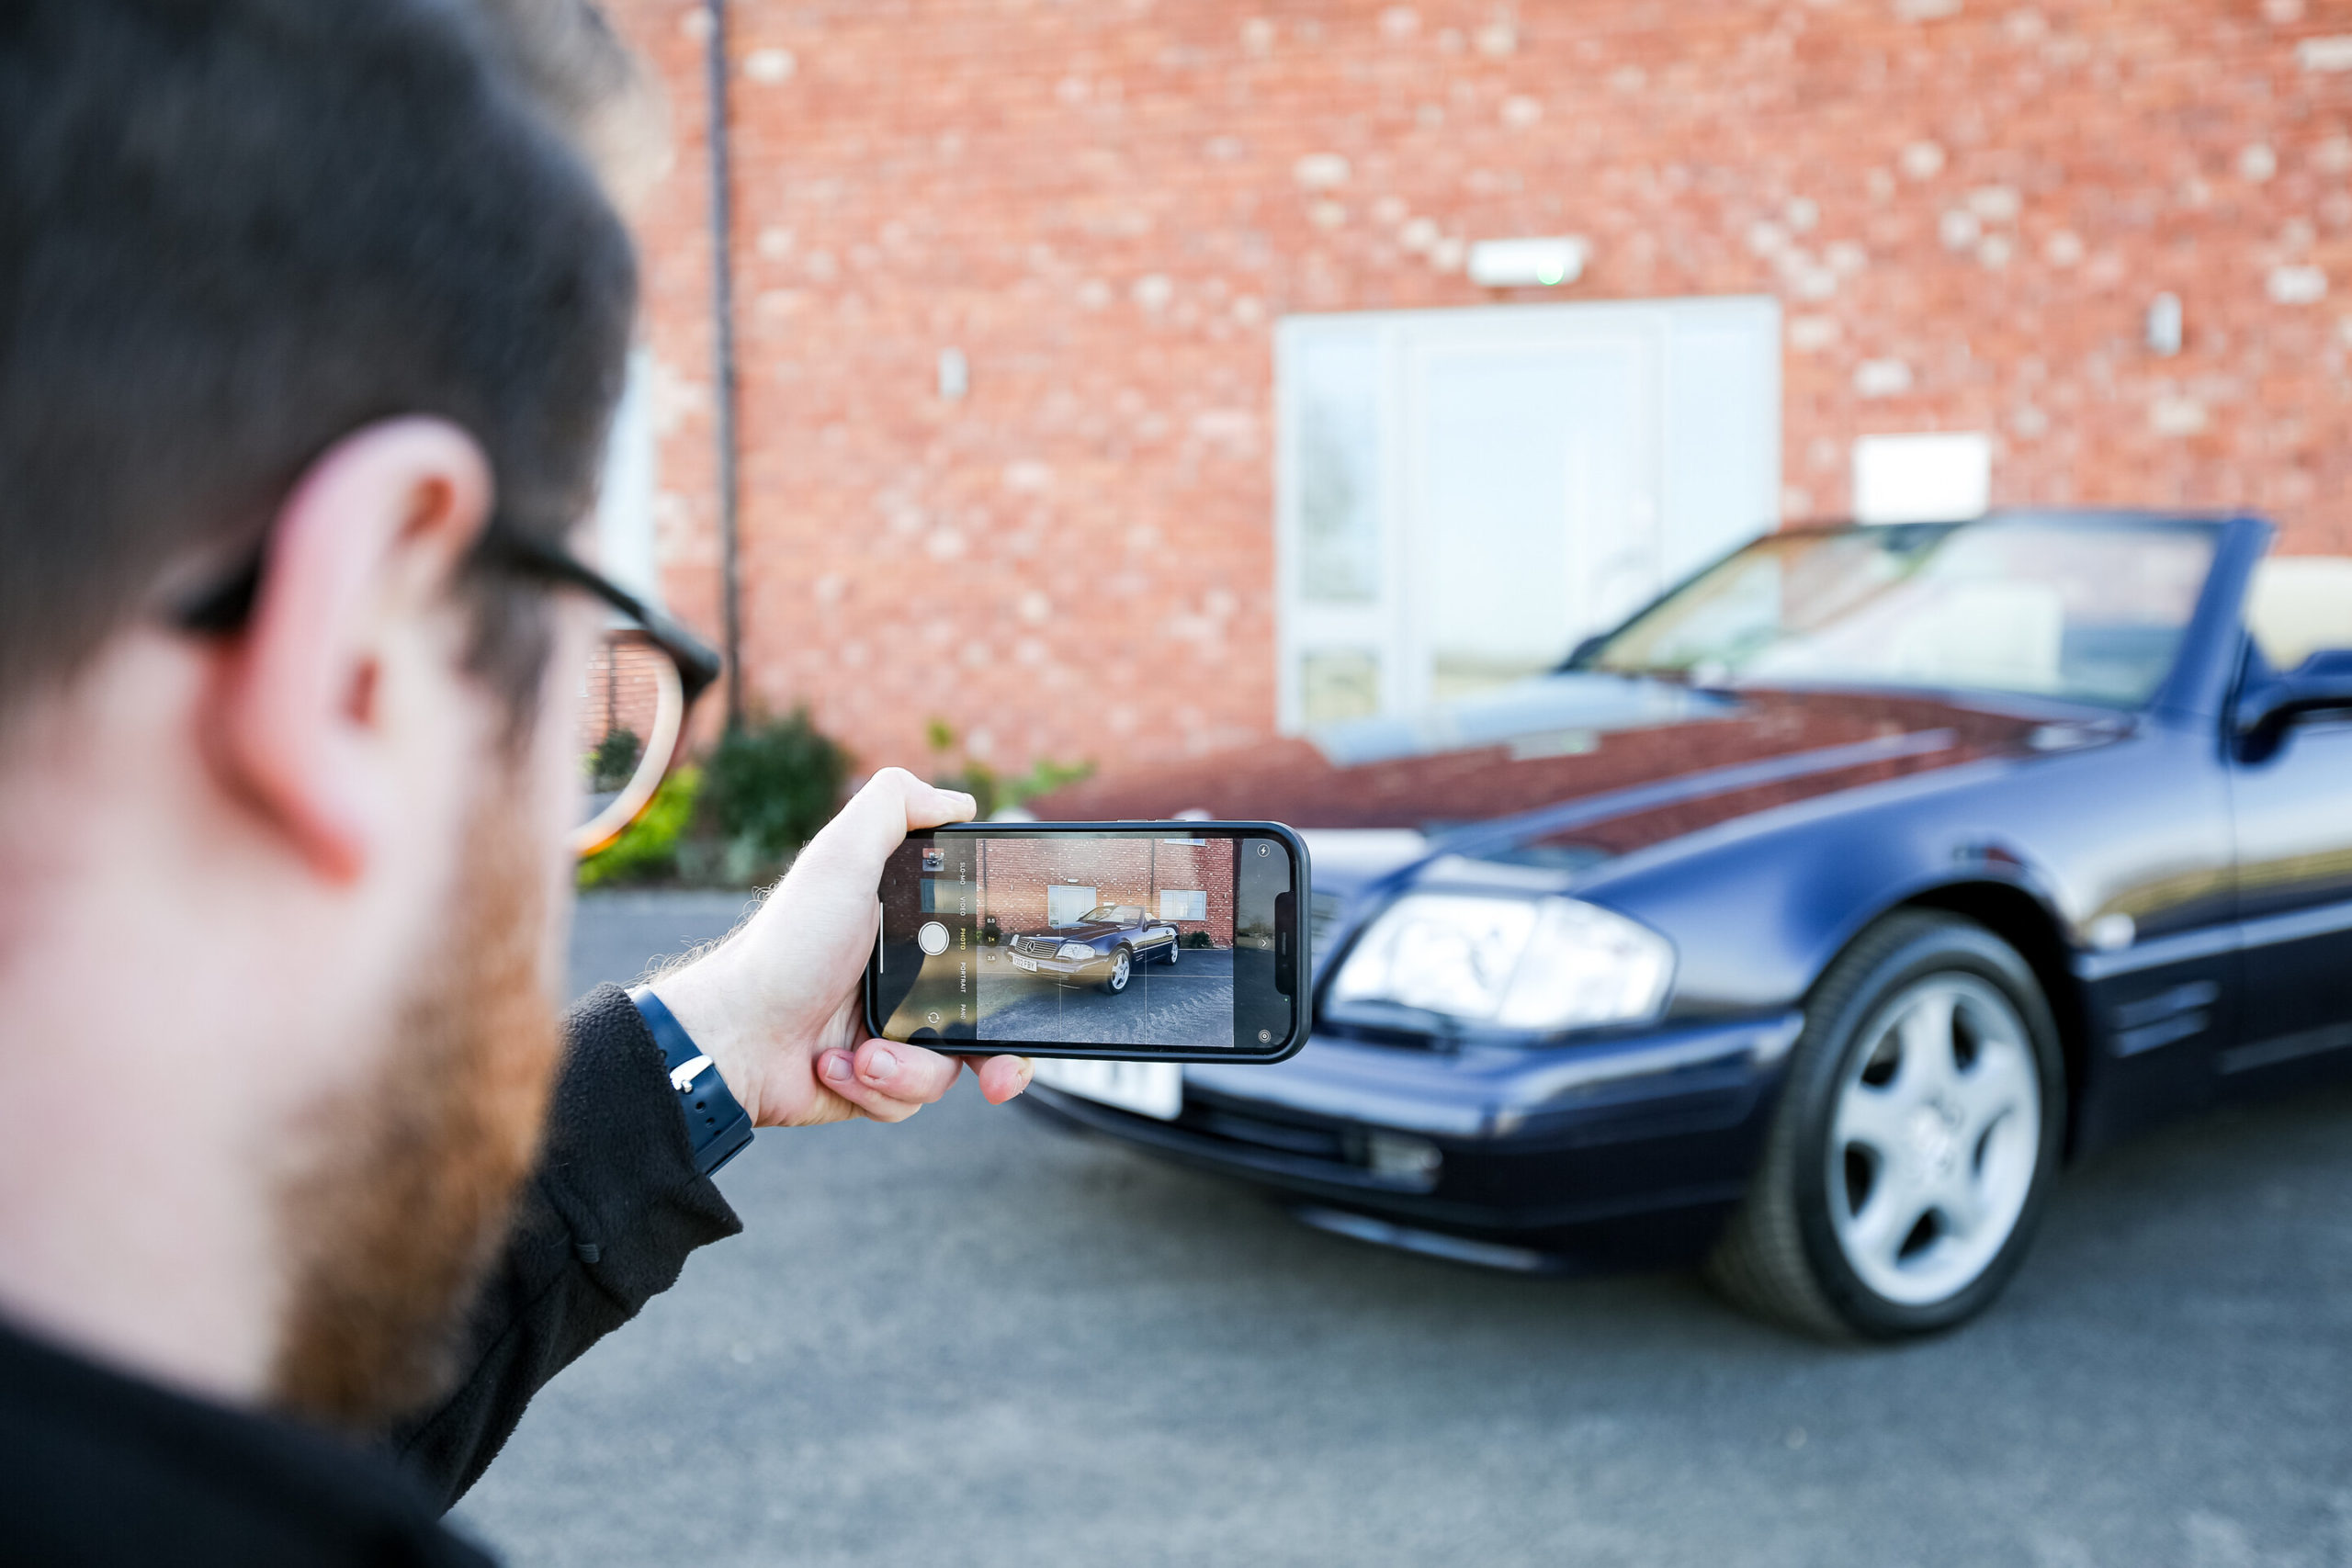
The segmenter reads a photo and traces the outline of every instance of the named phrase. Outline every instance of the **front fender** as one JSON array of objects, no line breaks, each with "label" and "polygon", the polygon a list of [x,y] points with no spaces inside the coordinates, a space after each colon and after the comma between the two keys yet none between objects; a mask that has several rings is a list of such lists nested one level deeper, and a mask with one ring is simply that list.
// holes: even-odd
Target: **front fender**
[{"label": "front fender", "polygon": [[1982,761],[1927,778],[1889,782],[1830,800],[1746,819],[1611,864],[1577,891],[1657,929],[1677,945],[1678,973],[1668,1016],[1696,1019],[1753,1013],[1797,1005],[1855,935],[1893,908],[1965,885],[1996,884],[2028,897],[2071,951],[2090,948],[2089,928],[2104,914],[2130,912],[2143,938],[2221,918],[2229,896],[2230,848],[2226,797],[2209,747],[2195,733],[2153,730],[2069,756]]}]

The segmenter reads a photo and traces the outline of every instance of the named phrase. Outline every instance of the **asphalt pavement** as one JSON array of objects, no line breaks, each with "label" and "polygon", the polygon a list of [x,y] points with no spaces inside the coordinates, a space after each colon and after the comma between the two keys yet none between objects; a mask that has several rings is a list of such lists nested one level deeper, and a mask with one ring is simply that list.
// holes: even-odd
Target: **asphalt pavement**
[{"label": "asphalt pavement", "polygon": [[1233,955],[1230,950],[1181,950],[1173,966],[1156,959],[1137,964],[1124,992],[1112,996],[1098,984],[1075,983],[1017,972],[1001,952],[983,951],[978,993],[980,1039],[1030,1041],[1069,1040],[1105,1043],[1229,1048],[1233,1045]]},{"label": "asphalt pavement", "polygon": [[[2352,1561],[2352,1092],[2205,1116],[2090,1161],[2064,1181],[2036,1254],[1988,1319],[1941,1339],[1895,1349],[1828,1348],[1748,1322],[1681,1272],[1562,1281],[1484,1272],[1307,1232],[1254,1193],[984,1105],[967,1084],[908,1124],[767,1133],[719,1179],[749,1230],[694,1258],[679,1286],[554,1382],[458,1517],[521,1564],[1232,1564],[2087,1565],[2322,1568]],[[574,942],[577,980],[633,977],[647,957],[724,931],[734,899],[592,900]]]}]

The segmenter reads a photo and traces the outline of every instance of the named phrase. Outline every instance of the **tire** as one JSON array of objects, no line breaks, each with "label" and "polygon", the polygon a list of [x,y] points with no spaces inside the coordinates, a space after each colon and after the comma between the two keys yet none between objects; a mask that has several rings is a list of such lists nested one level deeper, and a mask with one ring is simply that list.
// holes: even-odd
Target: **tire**
[{"label": "tire", "polygon": [[1114,950],[1111,971],[1102,983],[1103,990],[1110,994],[1116,995],[1125,991],[1131,982],[1134,967],[1132,949],[1123,945]]},{"label": "tire", "polygon": [[1163,963],[1172,969],[1178,964],[1182,947],[1182,937],[1180,933],[1170,938]]},{"label": "tire", "polygon": [[2030,968],[2015,950],[1978,923],[1949,915],[1904,911],[1869,929],[1828,968],[1808,1001],[1758,1171],[1704,1268],[1712,1283],[1733,1302],[1781,1324],[1829,1339],[1895,1340],[1948,1329],[1984,1311],[2015,1274],[2030,1245],[2056,1175],[2066,1109],[2063,1055],[2051,1010]]}]

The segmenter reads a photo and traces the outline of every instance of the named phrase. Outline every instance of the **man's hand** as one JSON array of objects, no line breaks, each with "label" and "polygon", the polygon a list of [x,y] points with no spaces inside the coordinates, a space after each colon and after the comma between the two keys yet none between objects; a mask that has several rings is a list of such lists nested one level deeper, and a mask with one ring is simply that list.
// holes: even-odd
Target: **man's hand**
[{"label": "man's hand", "polygon": [[[884,862],[909,831],[972,818],[973,797],[930,785],[899,768],[877,773],[798,856],[787,875],[747,924],[715,952],[651,983],[651,988],[713,1062],[756,1126],[811,1125],[863,1115],[881,1122],[899,1122],[946,1092],[967,1060],[908,1044],[868,1039],[863,1028],[861,980],[876,936],[876,894]],[[1033,1067],[1025,1057],[970,1058],[987,1100],[1003,1104],[1027,1087]]]}]

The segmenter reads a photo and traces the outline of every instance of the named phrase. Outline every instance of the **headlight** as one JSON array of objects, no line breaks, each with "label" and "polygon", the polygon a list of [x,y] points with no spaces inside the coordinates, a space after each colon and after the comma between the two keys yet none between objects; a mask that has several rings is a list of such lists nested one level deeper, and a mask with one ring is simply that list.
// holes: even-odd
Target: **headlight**
[{"label": "headlight", "polygon": [[1062,944],[1057,951],[1057,955],[1060,959],[1076,962],[1090,961],[1099,956],[1091,947],[1079,943],[1071,942]]},{"label": "headlight", "polygon": [[1664,1002],[1675,960],[1666,939],[1624,917],[1580,900],[1417,893],[1403,896],[1385,910],[1356,942],[1328,993],[1331,1002],[1380,1001],[1501,1028],[1550,1031],[1627,1021],[1649,1016]]}]

